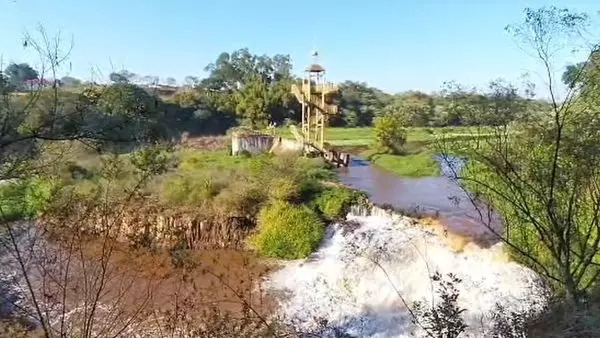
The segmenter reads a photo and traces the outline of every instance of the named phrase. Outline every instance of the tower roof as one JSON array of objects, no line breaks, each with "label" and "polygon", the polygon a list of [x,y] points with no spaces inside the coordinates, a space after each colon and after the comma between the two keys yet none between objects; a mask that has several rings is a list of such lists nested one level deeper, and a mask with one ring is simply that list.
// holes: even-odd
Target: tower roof
[{"label": "tower roof", "polygon": [[318,64],[312,64],[304,70],[307,72],[315,72],[319,73],[320,72],[324,72],[325,70],[325,68]]}]

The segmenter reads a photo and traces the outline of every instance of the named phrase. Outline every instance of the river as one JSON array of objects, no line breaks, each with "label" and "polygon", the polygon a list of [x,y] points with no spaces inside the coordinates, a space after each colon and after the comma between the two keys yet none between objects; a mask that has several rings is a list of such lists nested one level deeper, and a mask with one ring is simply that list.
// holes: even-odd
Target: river
[{"label": "river", "polygon": [[[480,244],[491,245],[498,241],[490,228],[497,232],[501,230],[500,222],[498,216],[493,214],[488,218],[487,208],[481,204],[476,208],[469,197],[456,181],[452,179],[452,169],[459,171],[463,163],[457,159],[444,160],[440,157],[435,158],[442,167],[442,175],[437,177],[423,177],[415,178],[398,176],[390,172],[375,166],[365,159],[360,157],[353,157],[349,167],[339,169],[338,175],[341,182],[348,186],[366,192],[373,203],[380,205],[388,205],[403,213],[420,218],[425,217],[435,218],[448,231],[463,236],[468,236]],[[447,162],[452,163],[453,167],[449,166]]]},{"label": "river", "polygon": [[[301,331],[307,331],[321,337],[338,337],[340,333],[358,337],[397,338],[430,337],[415,321],[410,308],[414,309],[417,303],[433,307],[441,301],[439,287],[431,277],[436,272],[443,276],[457,276],[459,281],[453,284],[459,294],[456,300],[457,306],[465,311],[460,315],[467,326],[463,337],[492,337],[495,318],[504,315],[496,309],[503,308],[508,313],[538,314],[544,309],[546,288],[535,272],[511,260],[485,224],[470,199],[448,172],[449,167],[442,167],[445,174],[439,177],[410,178],[400,177],[372,165],[362,158],[354,158],[349,167],[338,170],[340,181],[346,185],[367,192],[375,204],[390,205],[401,212],[376,207],[368,208],[354,207],[345,220],[331,225],[318,250],[309,259],[288,262],[279,270],[273,272],[264,284],[266,289],[281,296],[277,315]],[[500,223],[497,216],[493,216],[492,229],[500,230]],[[432,230],[430,221],[443,228],[442,233],[437,226]],[[407,213],[419,219],[405,217]]]}]

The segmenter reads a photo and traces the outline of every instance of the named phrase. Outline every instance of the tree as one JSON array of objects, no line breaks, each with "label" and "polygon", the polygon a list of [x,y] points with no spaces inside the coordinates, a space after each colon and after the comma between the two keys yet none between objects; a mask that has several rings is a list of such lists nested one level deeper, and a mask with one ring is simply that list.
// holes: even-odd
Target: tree
[{"label": "tree", "polygon": [[10,83],[8,77],[4,75],[4,74],[0,69],[0,96],[4,97],[5,95],[14,90],[14,88]]},{"label": "tree", "polygon": [[401,113],[388,109],[381,114],[376,118],[374,123],[375,139],[375,146],[378,151],[388,153],[400,153],[406,140],[406,132],[404,128],[404,120]]},{"label": "tree", "polygon": [[118,83],[128,83],[132,81],[133,79],[137,77],[137,75],[136,74],[124,69],[118,72],[113,72],[109,74],[109,78],[111,82]]},{"label": "tree", "polygon": [[220,54],[215,62],[210,64],[205,67],[205,71],[210,73],[208,77],[202,81],[203,85],[214,90],[227,90],[232,91],[240,89],[246,81],[258,76],[268,83],[275,82],[290,76],[291,66],[291,62],[289,56],[285,55],[276,55],[272,58],[266,55],[258,56],[251,53],[246,47],[229,53],[224,52]]},{"label": "tree", "polygon": [[[112,130],[103,128],[102,118],[108,117],[97,112],[97,100],[102,94],[102,86],[92,87],[91,93],[87,91],[76,93],[53,86],[52,90],[37,88],[30,94],[14,96],[9,83],[0,76],[0,118],[3,122],[0,132],[0,180],[17,179],[16,187],[25,186],[24,191],[17,189],[17,194],[8,195],[0,194],[0,250],[2,254],[3,274],[8,271],[15,274],[9,279],[3,279],[2,291],[4,296],[5,286],[18,293],[15,298],[8,299],[27,323],[31,323],[45,337],[119,335],[140,318],[145,301],[137,303],[133,294],[127,293],[135,285],[125,279],[119,280],[121,288],[106,293],[109,284],[115,275],[111,259],[116,243],[105,231],[100,255],[90,255],[82,247],[90,237],[80,226],[82,219],[76,216],[89,216],[87,205],[100,209],[100,218],[118,210],[120,203],[100,194],[86,200],[67,191],[59,196],[57,192],[60,187],[53,165],[64,162],[63,151],[52,152],[48,149],[78,142],[90,146],[97,142],[124,141],[128,138],[111,140]],[[25,45],[39,53],[43,69],[54,75],[66,61],[69,54],[60,47],[60,35],[49,37],[41,27],[38,40],[26,33]],[[52,211],[51,200],[54,207],[55,224],[46,219],[41,222],[15,222],[7,207],[15,205],[20,208],[34,206],[32,212],[22,216],[37,217],[39,211]],[[157,170],[158,166],[139,166],[149,161],[137,161],[134,165],[140,178],[148,179],[151,170]],[[109,165],[103,178],[114,178],[119,175],[119,171]],[[111,305],[125,302],[126,293],[132,313]],[[136,285],[136,290],[142,291],[144,298],[148,296],[141,285]],[[56,238],[55,242],[48,240],[50,230]],[[126,192],[134,195],[139,189],[134,187]],[[70,218],[71,222],[60,222],[60,216]]]},{"label": "tree", "polygon": [[257,76],[249,80],[245,85],[243,90],[239,94],[238,102],[236,108],[236,112],[245,119],[245,120],[253,129],[258,128],[265,127],[268,123],[270,117],[269,112],[272,106],[272,99],[270,93],[269,87],[265,81]]},{"label": "tree", "polygon": [[145,116],[150,117],[156,111],[157,101],[146,91],[140,87],[129,83],[116,83],[107,87],[102,93],[98,102],[99,107],[102,112],[111,115],[119,115],[132,117]]},{"label": "tree", "polygon": [[144,76],[143,76],[141,81],[146,85],[150,85],[157,84],[158,82],[158,77],[150,75],[146,75]]},{"label": "tree", "polygon": [[340,90],[340,97],[339,101],[340,115],[336,116],[331,122],[332,125],[341,125],[349,127],[364,126],[368,126],[372,124],[373,119],[377,114],[385,105],[389,99],[390,96],[375,88],[370,87],[365,83],[346,81],[339,86]]},{"label": "tree", "polygon": [[578,79],[579,75],[583,70],[583,63],[577,63],[579,64],[572,65],[568,65],[562,75],[562,79],[563,83],[571,88],[574,88],[580,80]]},{"label": "tree", "polygon": [[188,86],[192,86],[192,87],[197,85],[200,81],[198,77],[192,76],[186,76],[185,78],[185,82]]},{"label": "tree", "polygon": [[521,117],[524,107],[516,89],[518,88],[506,83],[501,79],[489,82],[489,91],[487,94],[488,108],[481,121],[481,124],[490,125],[504,125]]},{"label": "tree", "polygon": [[418,127],[427,126],[430,124],[433,117],[433,99],[429,95],[419,92],[409,92],[397,96],[392,104],[397,105],[409,125]]},{"label": "tree", "polygon": [[204,69],[211,74],[196,85],[196,89],[201,93],[203,110],[210,109],[227,116],[237,114],[246,120],[250,125],[257,127],[264,126],[269,121],[280,122],[289,117],[297,117],[299,109],[299,105],[290,94],[289,88],[293,80],[291,76],[291,62],[289,56],[278,54],[272,57],[265,55],[258,56],[251,53],[245,48],[228,53],[221,53],[215,62],[210,64]]},{"label": "tree", "polygon": [[8,78],[9,83],[13,85],[16,88],[22,89],[27,81],[38,79],[39,75],[38,72],[26,63],[16,64],[17,63],[12,63],[8,65],[4,72]]},{"label": "tree", "polygon": [[177,80],[176,79],[172,77],[168,77],[167,79],[166,77],[166,83],[171,86],[175,86],[177,84]]},{"label": "tree", "polygon": [[[597,168],[600,144],[597,132],[599,128],[597,78],[588,76],[589,86],[581,93],[570,87],[562,101],[557,99],[556,80],[553,71],[553,57],[564,47],[573,43],[586,23],[586,15],[551,7],[538,9],[526,9],[524,23],[510,26],[506,29],[523,42],[545,69],[548,94],[552,103],[548,111],[526,124],[508,125],[504,119],[488,132],[493,136],[475,140],[455,142],[441,150],[449,160],[451,155],[463,156],[468,159],[467,168],[453,176],[469,189],[473,203],[480,213],[481,221],[506,244],[517,259],[538,272],[575,304],[582,305],[591,286],[597,285],[600,274],[600,172]],[[499,233],[493,223],[492,209],[500,213],[504,221],[504,231]],[[596,49],[594,45],[585,64],[590,63]],[[482,207],[481,200],[488,202],[489,208]]]}]

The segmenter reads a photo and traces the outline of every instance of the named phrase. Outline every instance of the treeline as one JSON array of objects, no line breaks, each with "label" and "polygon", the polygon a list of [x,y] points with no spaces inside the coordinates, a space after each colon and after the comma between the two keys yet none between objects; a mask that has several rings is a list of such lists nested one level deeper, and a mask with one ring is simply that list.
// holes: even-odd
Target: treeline
[{"label": "treeline", "polygon": [[[361,82],[347,81],[340,84],[340,91],[337,101],[341,113],[330,118],[329,125],[341,127],[355,127],[372,126],[376,117],[383,114],[393,113],[401,116],[405,126],[427,126],[496,125],[519,119],[530,118],[550,107],[546,101],[534,99],[531,86],[521,94],[517,87],[502,80],[494,80],[485,90],[467,89],[455,83],[445,83],[441,91],[431,94],[410,91],[396,94],[389,94]],[[288,55],[262,56],[254,55],[245,48],[230,53],[222,53],[215,62],[204,68],[210,75],[202,80],[196,80],[195,85],[178,93],[169,101],[180,106],[194,109],[192,120],[200,120],[198,126],[212,123],[217,126],[244,124],[260,128],[272,123],[279,125],[299,122],[301,116],[300,105],[290,93],[290,85],[300,79],[291,74],[292,64]]]},{"label": "treeline", "polygon": [[501,80],[496,80],[491,82],[486,90],[479,90],[475,88],[468,89],[453,82],[445,83],[442,90],[436,93],[429,94],[417,91],[411,91],[394,94],[388,94],[362,83],[349,81],[342,83],[340,87],[340,102],[341,114],[330,121],[331,125],[349,127],[371,126],[375,118],[383,114],[395,114],[401,117],[405,126],[431,127],[481,125],[496,125],[515,120],[529,117],[548,108],[547,102],[533,99],[533,95],[520,95],[518,88]]},{"label": "treeline", "polygon": [[[131,116],[133,110],[147,109],[143,115],[160,118],[161,124],[173,132],[187,131],[192,134],[219,134],[234,126],[247,125],[253,128],[263,128],[271,124],[282,125],[300,122],[300,105],[290,92],[290,85],[299,80],[292,72],[292,64],[289,55],[277,54],[273,56],[252,54],[248,49],[240,49],[229,53],[221,53],[214,62],[204,67],[208,74],[204,79],[194,76],[186,76],[186,85],[177,87],[175,78],[167,78],[167,85],[176,89],[166,95],[158,90],[159,78],[152,76],[143,76],[124,70],[109,74],[110,83],[101,85],[82,81],[68,76],[55,80],[42,79],[36,70],[26,64],[10,64],[0,76],[0,80],[6,83],[5,90],[24,91],[58,86],[63,87],[80,88],[76,92],[90,91],[101,92],[108,88],[113,101],[108,108],[113,114],[117,108],[124,110],[120,113]],[[485,90],[467,89],[455,83],[446,83],[439,92],[429,94],[416,91],[389,94],[361,82],[347,81],[340,84],[340,92],[337,98],[341,113],[330,118],[329,125],[341,127],[355,127],[372,126],[378,115],[393,114],[401,120],[404,126],[434,127],[472,125],[496,125],[519,119],[529,118],[549,107],[546,102],[534,99],[529,89],[523,96],[516,87],[501,80],[491,82]],[[149,110],[146,102],[153,102]]]}]

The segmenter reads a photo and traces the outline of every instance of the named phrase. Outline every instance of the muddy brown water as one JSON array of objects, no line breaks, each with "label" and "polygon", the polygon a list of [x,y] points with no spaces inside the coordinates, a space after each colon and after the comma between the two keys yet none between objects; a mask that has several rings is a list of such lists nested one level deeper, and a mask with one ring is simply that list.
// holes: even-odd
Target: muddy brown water
[{"label": "muddy brown water", "polygon": [[[104,281],[105,285],[98,302],[110,309],[110,314],[104,313],[97,315],[103,326],[114,327],[104,322],[118,315],[120,320],[135,318],[136,325],[156,325],[157,318],[173,320],[175,309],[200,318],[208,318],[211,313],[220,313],[238,317],[246,316],[245,308],[251,307],[265,317],[273,310],[275,303],[260,287],[262,279],[278,266],[274,263],[268,262],[249,251],[230,249],[191,250],[185,255],[186,269],[173,266],[173,255],[163,251],[156,252],[131,248],[125,244],[113,243]],[[68,310],[80,308],[84,299],[90,300],[96,290],[94,286],[101,274],[99,258],[106,252],[101,239],[85,240],[78,242],[73,252],[56,238],[48,238],[35,230],[36,224],[23,224],[31,230],[22,234],[24,244],[35,242],[35,249],[28,253],[27,261],[43,262],[44,279],[36,262],[32,263],[28,275],[34,292],[45,297],[42,303],[51,308],[63,304],[60,299],[62,282],[67,287],[64,302]],[[0,252],[0,260],[10,271],[0,271],[0,319],[21,318],[19,307],[19,300],[24,289],[21,285],[23,281],[11,278],[11,271],[19,278],[22,274],[13,261],[11,253]],[[31,329],[40,328],[35,319],[25,323]],[[70,266],[64,270],[68,258]],[[77,320],[77,315],[69,317]],[[86,291],[86,285],[92,289]],[[60,318],[54,315],[50,318]]]},{"label": "muddy brown water", "polygon": [[358,189],[367,193],[373,203],[380,205],[387,205],[406,214],[417,217],[431,217],[437,219],[446,230],[462,236],[468,236],[481,243],[493,244],[496,240],[488,225],[495,231],[501,231],[501,223],[497,215],[488,213],[486,208],[480,203],[476,209],[469,197],[456,181],[451,179],[450,170],[443,160],[437,158],[442,167],[443,175],[438,177],[422,177],[418,178],[402,177],[371,164],[368,160],[358,157],[353,157],[349,166],[345,168],[340,168],[338,174],[340,181],[347,186]]}]

